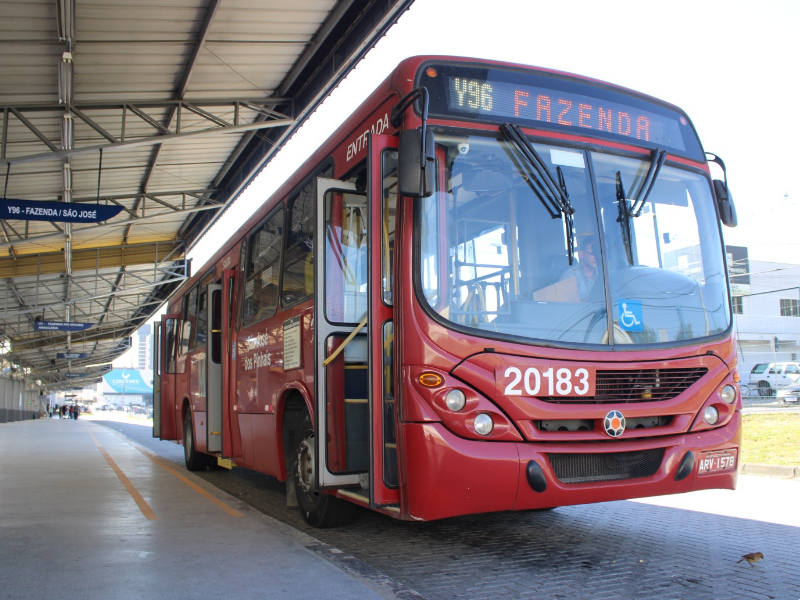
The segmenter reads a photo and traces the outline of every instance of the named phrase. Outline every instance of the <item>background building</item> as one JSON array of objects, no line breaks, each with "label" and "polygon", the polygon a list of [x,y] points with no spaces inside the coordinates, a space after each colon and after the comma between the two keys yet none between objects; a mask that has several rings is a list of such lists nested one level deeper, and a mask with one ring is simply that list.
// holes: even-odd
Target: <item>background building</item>
[{"label": "background building", "polygon": [[149,324],[144,324],[137,332],[135,336],[137,345],[136,353],[137,361],[136,365],[139,370],[148,370],[153,368],[152,359],[152,326]]},{"label": "background building", "polygon": [[748,260],[747,247],[727,246],[732,292],[732,302],[735,326],[739,344],[740,371],[744,382],[749,382],[749,374],[754,364],[761,362],[800,361],[800,265],[772,262]]}]

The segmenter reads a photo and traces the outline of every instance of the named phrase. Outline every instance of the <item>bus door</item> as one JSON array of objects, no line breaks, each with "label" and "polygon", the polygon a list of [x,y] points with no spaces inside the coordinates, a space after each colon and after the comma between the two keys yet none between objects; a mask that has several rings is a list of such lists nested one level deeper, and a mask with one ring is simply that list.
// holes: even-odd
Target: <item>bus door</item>
[{"label": "bus door", "polygon": [[[315,242],[315,278],[317,289],[314,320],[316,361],[316,430],[317,470],[320,487],[346,487],[340,493],[357,495],[368,500],[371,508],[387,507],[398,503],[398,490],[386,485],[384,469],[384,448],[387,440],[384,432],[385,340],[391,338],[391,302],[388,306],[382,300],[383,227],[379,225],[383,213],[377,198],[358,191],[353,183],[320,178],[317,182],[317,224]],[[375,140],[382,148],[397,142],[384,136],[371,136],[372,144],[379,155]],[[380,177],[380,165],[370,167],[370,181]]]},{"label": "bus door", "polygon": [[179,315],[168,315],[162,315],[161,324],[161,353],[161,371],[159,437],[163,440],[179,440],[179,431],[181,424],[176,424],[176,397],[177,361],[181,320]]},{"label": "bus door", "polygon": [[223,352],[222,376],[221,419],[221,455],[227,459],[233,457],[234,442],[232,435],[233,402],[235,398],[236,382],[236,347],[235,326],[237,273],[236,269],[223,270],[222,286],[221,323],[222,334],[221,341]]},{"label": "bus door", "polygon": [[395,216],[397,204],[397,154],[398,138],[371,134],[368,141],[369,163],[371,256],[370,279],[373,292],[369,295],[370,311],[370,355],[374,358],[370,376],[372,394],[371,409],[372,418],[371,443],[373,463],[372,507],[399,508],[398,454],[396,440],[394,322],[393,317]]},{"label": "bus door", "polygon": [[367,332],[368,306],[367,200],[366,194],[357,192],[355,184],[331,179],[317,178],[317,219],[314,251],[316,296],[314,321],[315,343],[315,423],[318,484],[322,487],[348,487],[363,498],[367,498],[370,464],[369,437],[370,428],[368,379],[369,359]]},{"label": "bus door", "polygon": [[206,450],[210,453],[220,453],[222,449],[223,432],[222,425],[223,405],[222,401],[223,393],[223,380],[222,376],[223,362],[223,338],[222,334],[223,306],[223,286],[219,283],[212,283],[207,285],[208,315],[206,322],[206,330],[207,349],[205,357],[206,389],[206,426]]},{"label": "bus door", "polygon": [[161,347],[161,329],[162,323],[157,320],[153,322],[153,338],[152,343],[153,369],[153,437],[158,439],[161,435],[161,377],[162,369],[161,360],[162,356]]}]

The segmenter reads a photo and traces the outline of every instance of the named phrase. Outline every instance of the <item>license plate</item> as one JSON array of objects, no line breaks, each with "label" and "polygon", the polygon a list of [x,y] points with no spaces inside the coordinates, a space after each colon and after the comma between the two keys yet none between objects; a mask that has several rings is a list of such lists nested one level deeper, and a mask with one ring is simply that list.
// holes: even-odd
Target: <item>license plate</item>
[{"label": "license plate", "polygon": [[785,399],[786,402],[797,402],[798,399],[797,396],[786,396]]},{"label": "license plate", "polygon": [[700,454],[698,473],[702,474],[725,471],[731,470],[736,467],[737,450],[731,449],[722,451]]}]

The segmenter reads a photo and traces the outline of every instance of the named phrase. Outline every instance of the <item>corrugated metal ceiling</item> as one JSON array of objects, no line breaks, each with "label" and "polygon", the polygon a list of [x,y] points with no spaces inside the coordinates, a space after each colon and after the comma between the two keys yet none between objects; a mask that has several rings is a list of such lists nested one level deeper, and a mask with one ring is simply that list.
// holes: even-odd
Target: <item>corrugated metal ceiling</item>
[{"label": "corrugated metal ceiling", "polygon": [[[246,183],[317,104],[410,5],[413,0],[157,0],[142,3],[124,0],[0,0],[0,197],[122,206],[119,216],[98,225],[0,219],[0,287],[5,306],[0,314],[0,357],[46,385],[63,382],[67,371],[83,372],[80,365],[108,362],[126,350],[130,334],[148,319],[186,274],[185,252]],[[87,332],[67,334],[34,332],[36,319],[95,323]],[[68,351],[90,354],[85,361],[59,361],[55,353]]]}]

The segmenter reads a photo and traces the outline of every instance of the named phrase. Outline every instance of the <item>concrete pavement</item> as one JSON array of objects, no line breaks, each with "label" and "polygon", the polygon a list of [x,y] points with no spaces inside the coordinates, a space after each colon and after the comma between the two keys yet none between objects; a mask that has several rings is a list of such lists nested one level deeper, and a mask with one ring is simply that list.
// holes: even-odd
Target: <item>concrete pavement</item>
[{"label": "concrete pavement", "polygon": [[82,420],[47,419],[0,424],[0,575],[0,599],[12,600],[57,598],[61,600],[249,598],[321,598],[362,599],[394,597],[386,590],[346,573],[307,548],[319,542],[256,511],[191,474],[129,442],[107,428]]}]

